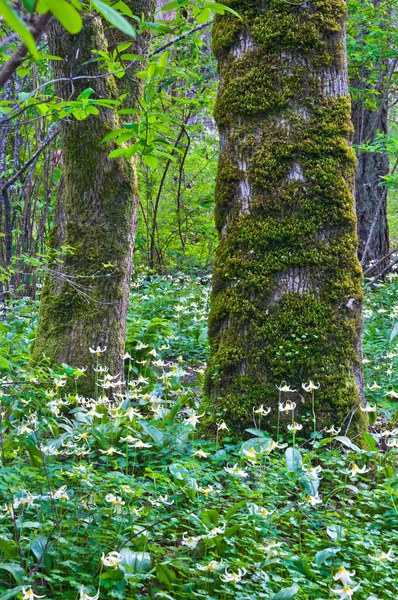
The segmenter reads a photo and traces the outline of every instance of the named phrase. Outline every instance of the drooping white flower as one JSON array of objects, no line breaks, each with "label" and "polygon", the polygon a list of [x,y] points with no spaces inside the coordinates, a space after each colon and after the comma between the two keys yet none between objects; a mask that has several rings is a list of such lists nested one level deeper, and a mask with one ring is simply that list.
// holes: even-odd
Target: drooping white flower
[{"label": "drooping white flower", "polygon": [[184,532],[183,534],[183,538],[181,544],[188,547],[190,549],[194,549],[197,545],[201,538],[201,536],[188,536],[188,532]]},{"label": "drooping white flower", "polygon": [[122,556],[119,552],[115,551],[111,551],[105,556],[104,552],[101,557],[102,563],[106,566],[111,567],[118,568],[118,566],[123,557]]},{"label": "drooping white flower", "polygon": [[295,433],[303,428],[303,425],[295,422],[294,424],[290,424],[287,426],[288,430],[293,432]]},{"label": "drooping white flower", "polygon": [[193,452],[194,456],[199,456],[197,457],[202,458],[204,459],[208,457],[208,454],[203,451],[202,449],[198,449],[194,453]]},{"label": "drooping white flower", "polygon": [[363,466],[361,469],[356,463],[352,463],[350,470],[351,474],[350,477],[351,479],[355,478],[358,474],[363,474],[366,472],[370,471],[370,468],[366,468],[366,466]]},{"label": "drooping white flower", "polygon": [[264,405],[261,405],[258,409],[254,409],[253,407],[253,412],[260,415],[261,417],[266,416],[271,412],[271,408],[270,407],[264,408]]},{"label": "drooping white flower", "polygon": [[239,582],[243,578],[247,571],[245,568],[240,569],[240,568],[235,572],[230,572],[226,566],[225,573],[221,575],[220,574],[220,579],[224,582],[229,583],[227,582],[231,582],[235,584]]},{"label": "drooping white flower", "polygon": [[308,384],[302,383],[302,388],[307,392],[311,392],[317,389],[319,389],[320,385],[318,382],[317,386],[311,379]]},{"label": "drooping white flower", "polygon": [[294,410],[296,407],[296,403],[292,402],[288,402],[284,405],[281,403],[280,402],[278,407],[280,412],[284,412],[287,413],[290,411]]},{"label": "drooping white flower", "polygon": [[218,431],[225,430],[229,430],[225,422],[225,421],[220,422],[222,423],[217,424],[217,429]]},{"label": "drooping white flower", "polygon": [[355,588],[351,588],[347,586],[344,587],[339,589],[332,590],[332,592],[340,595],[340,600],[343,600],[347,598],[351,598],[356,590],[358,590],[360,586],[358,584]]},{"label": "drooping white flower", "polygon": [[143,442],[143,441],[139,439],[133,445],[134,448],[142,449],[143,448],[151,448],[152,446],[152,444]]},{"label": "drooping white flower", "polygon": [[333,578],[335,582],[340,580],[343,586],[346,587],[354,584],[353,580],[350,578],[355,575],[355,571],[350,572],[346,570],[344,566],[340,566]]},{"label": "drooping white flower", "polygon": [[292,389],[286,383],[280,387],[278,386],[276,386],[279,391],[286,393],[297,392],[297,390],[296,389]]},{"label": "drooping white flower", "polygon": [[203,565],[197,564],[196,566],[199,570],[212,572],[216,570],[222,566],[222,561],[220,562],[214,561],[216,560],[211,560],[207,565]]},{"label": "drooping white flower", "polygon": [[330,433],[332,436],[337,434],[340,433],[341,429],[342,428],[338,428],[336,429],[333,424],[329,429],[326,430],[326,433]]},{"label": "drooping white flower", "polygon": [[367,403],[365,406],[362,406],[361,404],[360,409],[361,411],[366,413],[375,412],[377,411],[377,407],[378,406],[374,405],[373,406]]},{"label": "drooping white flower", "polygon": [[199,423],[200,418],[202,418],[203,417],[205,413],[201,414],[203,415],[198,415],[193,411],[189,417],[184,420],[184,423],[188,425],[190,425],[195,429],[197,424]]},{"label": "drooping white flower", "polygon": [[79,600],[98,600],[99,598],[100,593],[98,589],[98,593],[93,596],[89,596],[84,590],[84,588],[82,585],[79,589]]},{"label": "drooping white flower", "polygon": [[38,595],[33,592],[32,588],[26,588],[24,587],[22,588],[23,600],[33,600],[36,598],[45,598],[45,596],[43,595]]},{"label": "drooping white flower", "polygon": [[103,346],[105,347],[101,349],[99,345],[95,348],[96,349],[89,347],[90,354],[96,354],[94,355],[100,356],[100,354],[105,352],[107,350],[107,346]]},{"label": "drooping white flower", "polygon": [[376,381],[374,381],[372,385],[367,384],[368,389],[373,390],[371,391],[376,391],[377,389],[381,389],[381,386],[378,385]]},{"label": "drooping white flower", "polygon": [[105,455],[112,456],[115,454],[123,455],[123,453],[119,451],[112,447],[108,448],[110,449],[104,450],[99,449],[99,452]]},{"label": "drooping white flower", "polygon": [[392,562],[396,560],[392,555],[392,548],[390,548],[387,553],[383,552],[382,552],[377,556],[371,556],[369,555],[372,559],[378,562],[388,561]]}]

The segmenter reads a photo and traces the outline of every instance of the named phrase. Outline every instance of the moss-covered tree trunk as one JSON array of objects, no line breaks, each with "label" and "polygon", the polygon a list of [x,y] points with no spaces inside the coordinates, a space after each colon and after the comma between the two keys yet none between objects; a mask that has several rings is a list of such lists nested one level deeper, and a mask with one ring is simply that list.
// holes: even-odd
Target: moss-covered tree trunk
[{"label": "moss-covered tree trunk", "polygon": [[[62,146],[63,176],[58,195],[54,227],[51,236],[51,246],[59,253],[65,246],[73,249],[62,253],[63,262],[49,265],[51,271],[46,280],[42,295],[38,330],[33,349],[33,358],[37,361],[45,355],[53,362],[88,368],[85,378],[79,381],[79,392],[93,396],[95,375],[93,368],[97,359],[88,348],[106,348],[99,361],[113,375],[122,374],[127,310],[137,212],[138,195],[135,162],[124,159],[108,159],[111,143],[100,143],[105,136],[120,125],[112,109],[100,108],[100,113],[79,121],[72,118],[62,121]],[[92,50],[108,48],[101,17],[88,14],[82,32],[72,37],[55,24],[49,32],[50,52],[65,59],[54,63],[56,78],[67,78],[71,74],[90,77],[73,80],[73,87],[63,81],[58,82],[57,93],[64,98],[77,98],[82,91],[90,87],[94,90],[93,98],[116,99],[120,92],[112,76],[107,75],[98,62],[94,62]],[[130,91],[129,107],[137,109],[141,87],[135,83],[129,87],[124,83],[123,93]]]},{"label": "moss-covered tree trunk", "polygon": [[[284,381],[305,395],[300,386],[311,379],[321,385],[316,395],[319,424],[357,422],[353,416],[363,395],[363,378],[361,360],[361,270],[356,254],[357,240],[353,190],[356,160],[350,142],[353,132],[350,115],[345,48],[346,3],[342,0],[314,0],[295,4],[279,0],[235,0],[231,6],[243,16],[242,22],[228,15],[217,17],[213,33],[213,45],[218,61],[221,81],[215,112],[221,139],[221,149],[216,186],[216,223],[219,234],[219,245],[215,261],[209,327],[211,352],[206,378],[204,407],[210,415],[226,418],[238,431],[252,424],[252,409],[264,403],[273,409],[268,418],[277,421],[278,386]],[[306,412],[310,412],[309,400],[302,406],[299,394],[282,394],[282,401],[295,400]]]}]

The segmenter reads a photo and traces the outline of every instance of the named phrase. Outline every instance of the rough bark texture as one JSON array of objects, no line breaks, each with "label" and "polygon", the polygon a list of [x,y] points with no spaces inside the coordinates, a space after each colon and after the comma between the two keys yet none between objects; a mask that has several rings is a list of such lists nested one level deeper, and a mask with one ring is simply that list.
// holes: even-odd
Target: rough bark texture
[{"label": "rough bark texture", "polygon": [[[357,154],[358,162],[355,180],[355,195],[359,242],[358,254],[361,261],[367,242],[369,246],[362,264],[365,269],[372,262],[378,262],[389,253],[389,231],[387,217],[387,188],[379,185],[383,182],[382,177],[389,174],[389,159],[386,151],[368,153],[359,150]],[[373,142],[377,133],[387,134],[388,130],[388,103],[389,95],[386,88],[389,82],[388,60],[377,65],[378,74],[377,83],[368,83],[371,78],[371,72],[364,66],[354,73],[350,82],[355,94],[355,100],[352,104],[352,118],[354,126],[354,144],[359,145],[369,142]],[[379,263],[373,274],[379,273],[387,266],[389,259],[387,258]],[[359,36],[366,46],[366,32],[362,31]],[[376,221],[371,239],[368,243],[368,238],[374,221]],[[372,0],[376,9],[380,4],[380,0]]]},{"label": "rough bark texture", "polygon": [[[72,253],[65,253],[63,263],[50,265],[55,271],[46,280],[42,296],[39,325],[32,356],[37,361],[45,355],[54,363],[64,362],[75,367],[88,366],[86,378],[79,381],[79,393],[94,394],[94,373],[92,369],[96,359],[89,351],[89,347],[108,347],[100,360],[101,364],[108,367],[111,374],[122,374],[127,311],[134,239],[136,226],[138,194],[135,162],[122,159],[109,159],[108,155],[112,147],[110,143],[101,143],[103,137],[120,125],[112,110],[100,109],[100,113],[79,122],[73,119],[62,121],[63,180],[59,190],[54,227],[50,246],[59,251],[64,245],[73,248]],[[103,77],[104,71],[93,59],[92,49],[108,49],[101,18],[87,14],[82,32],[72,37],[56,26],[52,27],[49,36],[50,52],[65,59],[54,64],[56,77],[67,77],[71,74],[97,76],[89,80],[74,80],[73,89],[63,82],[59,82],[58,93],[65,98],[76,98],[86,87],[93,87],[96,98],[115,98],[120,94],[113,77]],[[140,88],[137,84],[132,88],[122,90],[131,92],[129,108],[137,108]]]},{"label": "rough bark texture", "polygon": [[[236,0],[231,4],[243,18],[242,22],[228,15],[216,18],[213,34],[213,46],[218,59],[221,81],[215,112],[221,139],[221,150],[216,187],[216,224],[220,235],[214,270],[209,329],[211,352],[206,378],[204,407],[210,422],[223,416],[238,431],[252,425],[252,408],[264,403],[273,407],[269,425],[276,422],[278,394],[275,386],[285,380],[296,389],[310,379],[322,385],[316,395],[319,424],[358,424],[359,416],[357,409],[363,395],[363,379],[361,361],[361,270],[356,254],[357,241],[353,191],[356,158],[350,143],[353,132],[350,115],[345,48],[346,3],[342,0],[314,0],[294,5],[283,0]],[[308,403],[301,405],[299,394],[282,394],[282,401],[294,400],[308,412]]]}]

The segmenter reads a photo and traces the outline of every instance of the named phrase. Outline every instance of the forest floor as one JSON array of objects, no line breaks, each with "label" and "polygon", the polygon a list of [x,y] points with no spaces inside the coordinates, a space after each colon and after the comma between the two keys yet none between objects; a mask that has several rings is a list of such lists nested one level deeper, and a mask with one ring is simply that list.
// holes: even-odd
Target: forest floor
[{"label": "forest floor", "polygon": [[112,380],[101,372],[91,399],[63,392],[66,380],[75,380],[78,389],[81,372],[66,365],[56,371],[43,364],[33,369],[29,364],[29,351],[37,319],[37,303],[24,299],[15,302],[1,320],[0,365],[3,374],[0,419],[0,600],[18,597],[25,600],[40,596],[50,599],[215,599],[322,600],[352,597],[356,600],[390,600],[398,596],[398,491],[397,446],[398,276],[392,275],[368,294],[365,307],[364,358],[369,407],[367,432],[354,441],[339,431],[337,422],[307,439],[282,428],[279,436],[262,428],[260,411],[246,441],[234,442],[227,425],[219,422],[217,439],[203,439],[197,412],[207,352],[206,329],[210,279],[177,275],[161,277],[137,276],[134,281],[128,319],[126,370],[129,393],[112,401]]}]

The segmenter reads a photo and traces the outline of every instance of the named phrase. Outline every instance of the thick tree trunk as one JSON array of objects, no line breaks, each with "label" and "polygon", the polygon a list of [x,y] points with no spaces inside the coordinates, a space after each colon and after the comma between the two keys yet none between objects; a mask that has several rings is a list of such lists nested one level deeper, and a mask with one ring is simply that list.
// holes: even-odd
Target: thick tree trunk
[{"label": "thick tree trunk", "polygon": [[[53,362],[60,363],[64,362],[75,367],[88,367],[86,379],[79,381],[79,392],[89,395],[94,394],[94,367],[96,359],[88,348],[107,347],[99,362],[109,368],[111,375],[122,374],[127,311],[134,239],[136,226],[138,195],[135,162],[122,159],[108,159],[111,144],[101,142],[105,135],[120,125],[112,110],[100,109],[100,114],[91,116],[81,122],[71,119],[62,121],[62,135],[63,181],[60,187],[51,246],[58,251],[69,246],[73,251],[63,253],[63,262],[50,265],[53,271],[47,278],[42,295],[39,325],[32,356],[37,362],[44,354]],[[72,74],[91,76],[91,79],[74,79],[73,88],[63,82],[58,84],[58,91],[64,98],[77,97],[85,88],[92,87],[96,98],[116,98],[119,94],[114,78],[105,74],[97,62],[93,62],[92,49],[108,49],[101,18],[88,14],[81,33],[73,37],[54,25],[49,34],[50,52],[65,59],[54,64],[56,77],[68,77]],[[130,108],[137,108],[140,91],[136,84],[131,97]]]},{"label": "thick tree trunk", "polygon": [[[350,115],[345,48],[346,3],[342,0],[323,0],[294,4],[279,0],[267,2],[235,0],[232,5],[243,17],[242,22],[227,15],[216,18],[212,42],[218,59],[221,80],[215,113],[220,132],[221,150],[216,187],[216,223],[219,233],[219,245],[215,261],[209,327],[211,351],[206,379],[204,407],[210,416],[223,416],[239,431],[252,424],[252,409],[264,403],[274,408],[268,419],[275,423],[277,418],[278,386],[284,380],[297,390],[310,379],[322,385],[316,394],[319,424],[358,423],[357,409],[363,395],[363,378],[361,360],[361,270],[356,254],[357,241],[353,189],[356,159],[350,141],[353,132]],[[282,395],[282,400],[300,400],[299,393]]]}]

